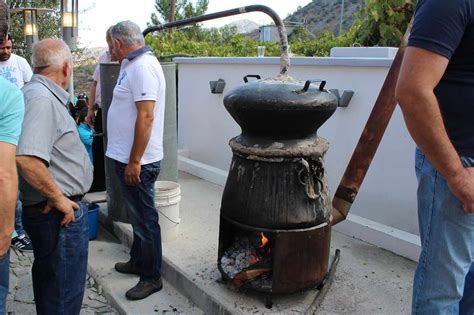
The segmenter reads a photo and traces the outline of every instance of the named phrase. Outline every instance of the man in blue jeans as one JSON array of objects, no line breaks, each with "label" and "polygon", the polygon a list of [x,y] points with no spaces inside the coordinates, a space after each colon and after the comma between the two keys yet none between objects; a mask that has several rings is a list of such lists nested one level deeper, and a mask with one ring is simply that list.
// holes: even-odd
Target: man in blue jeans
[{"label": "man in blue jeans", "polygon": [[414,279],[412,309],[413,314],[474,314],[474,137],[474,0],[419,0],[413,27],[399,77],[396,94],[408,128],[417,145],[415,166],[418,183],[418,212],[422,250]]},{"label": "man in blue jeans", "polygon": [[129,261],[115,264],[115,268],[118,272],[141,275],[137,285],[126,292],[126,298],[134,300],[142,299],[162,289],[161,270],[162,250],[160,228],[158,221],[158,214],[154,202],[154,185],[160,170],[160,162],[163,157],[163,133],[165,98],[165,80],[161,66],[149,47],[145,46],[143,37],[139,27],[130,21],[117,23],[112,29],[113,52],[121,64],[120,73],[113,94],[113,98],[108,112],[107,127],[108,138],[106,156],[114,160],[123,196],[133,228],[134,238]]},{"label": "man in blue jeans", "polygon": [[34,297],[38,314],[57,314],[72,315],[80,313],[86,281],[88,250],[88,233],[87,208],[81,200],[92,184],[92,164],[79,136],[76,123],[69,113],[67,106],[71,96],[66,92],[72,72],[72,58],[69,48],[63,41],[55,39],[44,39],[33,46],[32,58],[34,73],[32,80],[23,87],[26,107],[22,133],[18,144],[16,161],[19,168],[21,197],[23,205],[23,224],[32,241],[34,256],[32,271]]},{"label": "man in blue jeans", "polygon": [[[18,190],[18,184],[15,160],[15,155],[16,147],[20,135],[24,112],[24,103],[21,91],[15,86],[3,78],[0,78],[0,315],[6,314],[6,298],[8,293],[9,281],[9,248],[14,225],[14,213]],[[0,0],[0,46],[7,38],[9,23],[8,7],[4,1]]]}]

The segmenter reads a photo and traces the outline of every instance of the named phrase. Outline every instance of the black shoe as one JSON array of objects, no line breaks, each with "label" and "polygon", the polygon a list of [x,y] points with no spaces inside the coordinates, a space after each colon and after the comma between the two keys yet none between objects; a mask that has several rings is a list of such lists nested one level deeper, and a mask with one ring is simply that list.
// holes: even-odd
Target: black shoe
[{"label": "black shoe", "polygon": [[32,252],[33,250],[33,248],[31,240],[24,234],[18,236],[13,238],[11,244],[13,247],[23,252]]},{"label": "black shoe", "polygon": [[163,286],[162,282],[161,277],[157,280],[153,281],[146,281],[140,280],[136,286],[126,292],[126,297],[131,300],[140,300],[145,298],[152,294],[161,290]]},{"label": "black shoe", "polygon": [[133,274],[140,275],[141,271],[142,270],[138,267],[134,265],[129,261],[130,262],[119,262],[115,264],[115,270],[121,273],[128,274]]}]

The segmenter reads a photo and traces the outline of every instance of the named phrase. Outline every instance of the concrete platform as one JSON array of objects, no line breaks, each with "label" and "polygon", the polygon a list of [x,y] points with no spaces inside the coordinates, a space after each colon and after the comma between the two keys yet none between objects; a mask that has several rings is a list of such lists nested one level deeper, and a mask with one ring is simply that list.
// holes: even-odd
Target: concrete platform
[{"label": "concrete platform", "polygon": [[[207,314],[285,314],[306,313],[318,290],[310,290],[303,293],[275,297],[272,310],[265,308],[263,296],[250,292],[236,291],[220,281],[221,277],[217,269],[217,252],[220,203],[223,187],[215,185],[185,173],[180,173],[180,179],[182,198],[180,205],[181,221],[178,238],[163,244],[163,277],[180,292],[194,303]],[[331,246],[332,255],[337,248],[341,250],[341,258],[336,274],[335,280],[321,306],[317,314],[410,314],[412,280],[416,263],[371,245],[333,231]],[[131,226],[114,222],[114,231],[124,244],[129,244],[131,240]],[[159,303],[160,296],[152,299]]]},{"label": "concrete platform", "polygon": [[185,297],[174,289],[168,282],[164,281],[163,290],[154,294],[146,299],[138,301],[130,301],[126,299],[125,292],[132,287],[138,282],[138,276],[121,274],[115,271],[113,267],[116,262],[129,260],[128,248],[123,245],[114,237],[107,232],[101,229],[97,239],[90,242],[89,247],[88,273],[94,278],[101,292],[115,309],[121,314],[202,314],[204,313]]}]

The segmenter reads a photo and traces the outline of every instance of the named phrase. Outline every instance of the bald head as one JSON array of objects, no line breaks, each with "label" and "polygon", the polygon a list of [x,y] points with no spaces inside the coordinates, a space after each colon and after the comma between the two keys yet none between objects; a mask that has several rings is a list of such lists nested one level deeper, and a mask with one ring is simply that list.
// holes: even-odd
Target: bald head
[{"label": "bald head", "polygon": [[36,73],[45,70],[50,70],[52,71],[60,69],[65,63],[72,63],[72,58],[70,50],[66,43],[64,41],[57,39],[45,39],[38,42],[33,46],[32,57],[32,66]]},{"label": "bald head", "polygon": [[9,30],[9,9],[6,3],[2,0],[0,0],[0,42],[4,43],[2,42],[5,40]]},{"label": "bald head", "polygon": [[66,43],[64,41],[57,39],[45,39],[34,44],[32,54],[32,66],[35,74],[41,74],[51,79],[64,88],[68,86],[69,79],[72,72],[72,58],[70,50]]}]

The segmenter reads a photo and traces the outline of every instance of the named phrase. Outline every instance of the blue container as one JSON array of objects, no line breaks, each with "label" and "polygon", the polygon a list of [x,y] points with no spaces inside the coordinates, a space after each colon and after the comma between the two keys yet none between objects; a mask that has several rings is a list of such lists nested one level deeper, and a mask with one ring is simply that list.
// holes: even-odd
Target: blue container
[{"label": "blue container", "polygon": [[93,240],[96,239],[97,235],[98,225],[98,219],[99,205],[95,203],[91,203],[88,208],[88,214],[89,234],[89,240]]}]

